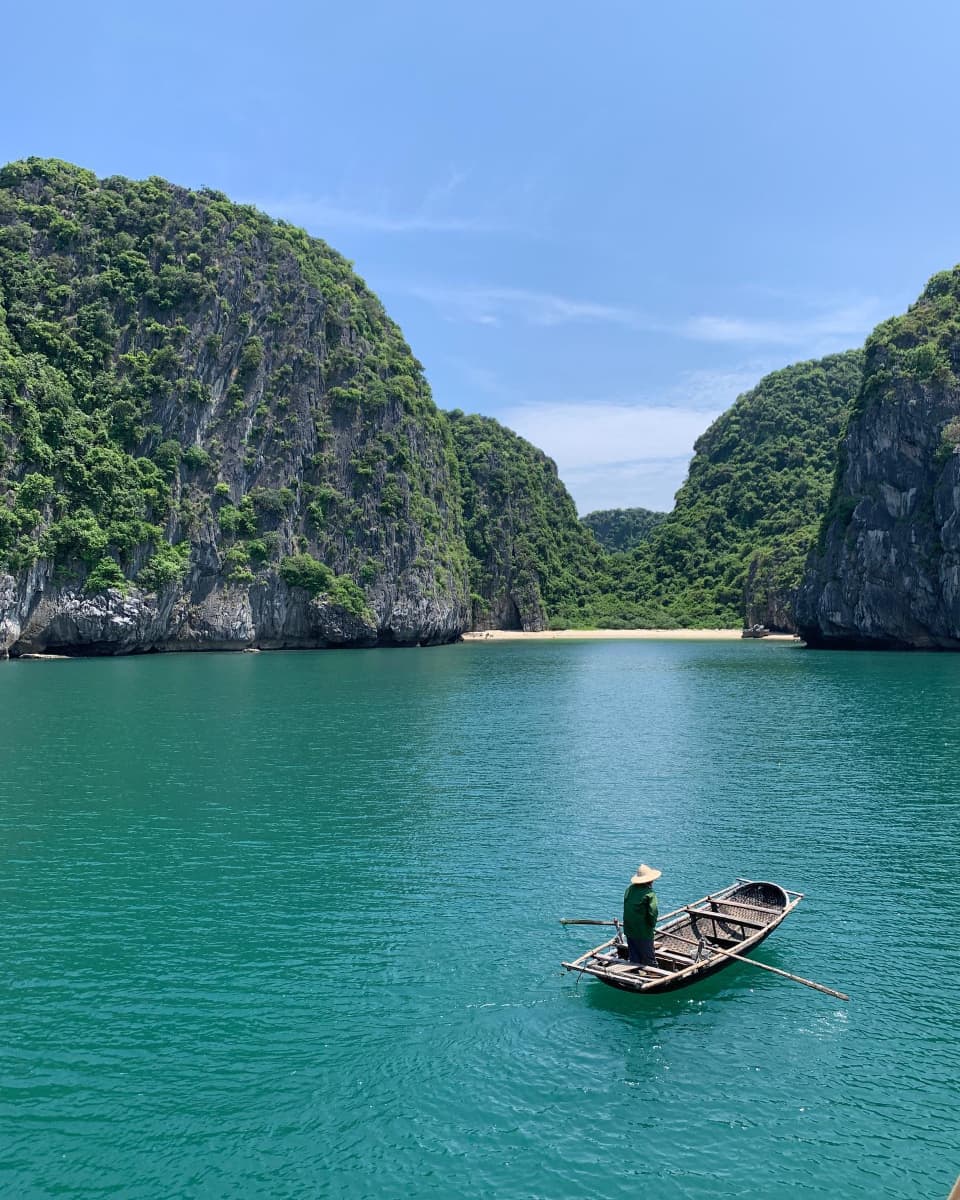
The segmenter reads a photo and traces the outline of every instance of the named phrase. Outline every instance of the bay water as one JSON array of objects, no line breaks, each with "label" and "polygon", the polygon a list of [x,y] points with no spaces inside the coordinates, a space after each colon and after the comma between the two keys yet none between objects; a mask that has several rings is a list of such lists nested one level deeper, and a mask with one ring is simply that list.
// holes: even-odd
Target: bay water
[{"label": "bay water", "polygon": [[[167,656],[0,664],[0,901],[3,986],[0,995],[0,1197],[546,1197],[945,1198],[960,1169],[960,656],[816,653],[788,643],[703,641],[469,643],[426,650]],[[739,963],[696,987],[659,998],[625,996],[559,965],[602,940],[603,930],[559,926],[559,917],[615,917],[628,878],[642,859],[664,870],[656,889],[664,912],[742,877],[777,881],[807,897],[754,957],[850,993],[849,1005]]]}]

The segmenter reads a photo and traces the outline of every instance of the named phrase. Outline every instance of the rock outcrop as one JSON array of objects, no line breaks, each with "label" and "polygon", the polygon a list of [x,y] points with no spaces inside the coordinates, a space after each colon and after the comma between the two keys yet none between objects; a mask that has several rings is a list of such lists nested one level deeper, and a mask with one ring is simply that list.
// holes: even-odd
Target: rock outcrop
[{"label": "rock outcrop", "polygon": [[604,554],[593,533],[579,522],[574,502],[558,476],[556,464],[540,450],[491,418],[456,412],[448,413],[460,466],[467,544],[470,556],[471,618],[474,630],[498,628],[539,631],[554,625],[582,622],[584,609],[595,600]]},{"label": "rock outcrop", "polygon": [[105,179],[56,160],[26,160],[0,170],[0,655],[31,652],[120,653],[149,650],[430,643],[454,640],[469,624],[467,565],[457,467],[448,424],[434,405],[420,365],[369,289],[327,244],[212,191],[189,192],[160,180]]},{"label": "rock outcrop", "polygon": [[815,551],[811,555],[797,604],[799,630],[809,645],[842,647],[960,649],[960,305],[960,268],[935,275],[916,304],[903,316],[883,323],[867,341],[863,386],[845,437],[832,498]]},{"label": "rock outcrop", "polygon": [[167,588],[162,596],[131,590],[110,589],[91,595],[78,588],[58,588],[52,581],[34,591],[28,587],[25,604],[16,578],[0,575],[0,644],[17,656],[24,654],[108,655],[138,653],[153,650],[226,650],[250,647],[268,649],[376,645],[381,636],[373,621],[284,585],[274,574],[251,585],[213,586],[203,599],[189,591]]},{"label": "rock outcrop", "polygon": [[744,584],[743,608],[745,626],[750,627],[759,624],[774,632],[797,633],[794,609],[796,594],[796,573],[797,565],[795,552],[791,546],[784,555],[776,549],[759,551],[750,559]]}]

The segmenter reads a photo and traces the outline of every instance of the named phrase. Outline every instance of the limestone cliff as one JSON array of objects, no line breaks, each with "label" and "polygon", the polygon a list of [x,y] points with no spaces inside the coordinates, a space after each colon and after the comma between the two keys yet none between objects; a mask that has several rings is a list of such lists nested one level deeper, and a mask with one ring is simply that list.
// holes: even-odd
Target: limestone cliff
[{"label": "limestone cliff", "polygon": [[797,607],[801,635],[814,646],[960,649],[960,306],[960,268],[935,275],[919,299],[905,315],[881,324],[868,340],[862,388],[845,437],[832,497],[817,547],[809,560]]},{"label": "limestone cliff", "polygon": [[460,466],[467,542],[469,550],[473,629],[505,628],[538,631],[552,626],[596,622],[593,605],[603,567],[603,551],[592,533],[579,522],[574,502],[558,476],[556,464],[540,450],[491,418],[467,415],[457,410],[449,415]]},{"label": "limestone cliff", "polygon": [[55,160],[31,159],[0,170],[0,655],[39,651],[118,653],[143,650],[424,643],[455,639],[468,623],[467,556],[462,527],[458,471],[447,423],[432,402],[422,369],[378,301],[342,258],[322,242],[212,191],[190,192],[161,180],[104,179]]}]

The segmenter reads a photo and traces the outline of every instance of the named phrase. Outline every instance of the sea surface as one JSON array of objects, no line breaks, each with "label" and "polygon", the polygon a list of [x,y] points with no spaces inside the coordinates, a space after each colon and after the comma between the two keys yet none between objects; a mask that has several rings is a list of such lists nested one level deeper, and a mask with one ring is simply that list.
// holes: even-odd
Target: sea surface
[{"label": "sea surface", "polygon": [[[116,1198],[628,1198],[715,1200],[730,1197],[945,1198],[960,1169],[960,656],[813,652],[787,643],[619,642],[466,644],[425,650],[167,656],[0,664],[0,1197]],[[665,998],[631,997],[562,971],[559,964],[601,941],[604,930],[560,926],[558,918],[617,916],[627,879],[642,859],[664,870],[656,889],[664,912],[742,877],[772,879],[807,895],[755,958],[850,993],[849,1005],[743,964]]]}]

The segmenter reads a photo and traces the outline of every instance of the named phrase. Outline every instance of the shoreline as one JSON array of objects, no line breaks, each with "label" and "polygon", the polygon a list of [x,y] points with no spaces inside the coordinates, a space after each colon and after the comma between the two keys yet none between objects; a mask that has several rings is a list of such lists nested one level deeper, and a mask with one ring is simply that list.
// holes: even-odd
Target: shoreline
[{"label": "shoreline", "polygon": [[462,634],[462,641],[528,641],[551,640],[709,640],[713,641],[746,640],[789,642],[799,642],[799,638],[791,634],[770,634],[761,639],[742,639],[742,631],[738,629],[675,629],[671,630],[639,629],[609,630],[605,629],[583,630],[564,630],[529,632],[514,630],[494,630],[470,632]]},{"label": "shoreline", "polygon": [[[436,645],[450,645],[458,642],[488,642],[628,640],[735,641],[742,641],[740,629],[568,629],[529,632],[518,630],[467,631],[454,641]],[[397,646],[346,646],[342,645],[271,647],[267,649],[246,644],[229,647],[187,647],[162,650],[164,654],[187,653],[202,653],[251,654],[285,652],[297,653],[310,650],[397,649]],[[140,657],[149,652],[134,650],[112,654],[68,654],[32,652],[2,657],[0,661],[73,661],[83,659]],[[802,644],[800,637],[789,634],[770,634],[761,640]]]}]

